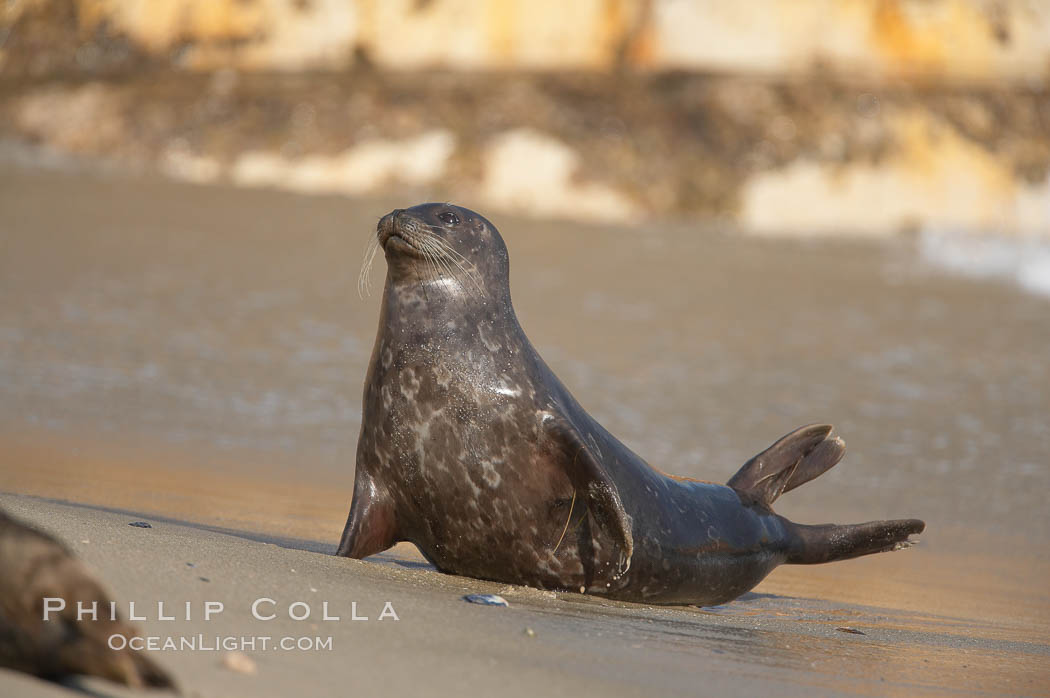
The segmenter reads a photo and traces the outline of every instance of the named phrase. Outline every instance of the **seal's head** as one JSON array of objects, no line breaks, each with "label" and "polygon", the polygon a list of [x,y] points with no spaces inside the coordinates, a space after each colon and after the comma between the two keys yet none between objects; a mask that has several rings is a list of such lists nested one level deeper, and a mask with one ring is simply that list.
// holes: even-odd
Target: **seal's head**
[{"label": "seal's head", "polygon": [[445,293],[494,300],[509,296],[509,259],[506,247],[495,226],[478,213],[451,204],[427,203],[404,209],[396,209],[379,220],[376,238],[384,251],[388,264],[388,283],[426,287],[440,287]]}]

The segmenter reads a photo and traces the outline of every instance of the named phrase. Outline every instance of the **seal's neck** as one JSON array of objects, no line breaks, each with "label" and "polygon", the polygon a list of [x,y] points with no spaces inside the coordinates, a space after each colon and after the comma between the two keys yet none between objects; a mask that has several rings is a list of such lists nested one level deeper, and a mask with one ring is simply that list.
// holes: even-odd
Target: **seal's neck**
[{"label": "seal's neck", "polygon": [[507,289],[469,288],[454,280],[443,279],[423,280],[392,279],[388,277],[384,290],[380,321],[380,326],[385,332],[394,334],[409,333],[417,337],[424,336],[446,337],[450,334],[481,326],[498,327],[518,324]]}]

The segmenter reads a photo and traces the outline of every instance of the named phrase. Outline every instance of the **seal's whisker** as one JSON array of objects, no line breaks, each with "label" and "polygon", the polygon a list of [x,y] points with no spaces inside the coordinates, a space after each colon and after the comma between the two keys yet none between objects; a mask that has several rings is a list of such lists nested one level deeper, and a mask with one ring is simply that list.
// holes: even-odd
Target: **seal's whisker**
[{"label": "seal's whisker", "polygon": [[445,271],[450,278],[459,282],[459,276],[456,272],[456,270],[450,262],[449,258],[441,253],[439,248],[435,248],[432,252],[435,259]]},{"label": "seal's whisker", "polygon": [[426,265],[421,265],[424,269],[421,271],[418,264],[416,267],[416,275],[419,285],[424,297],[425,301],[429,304],[429,296],[426,288],[428,284],[424,282],[423,274],[422,271],[426,271]]},{"label": "seal's whisker", "polygon": [[430,271],[432,281],[438,281],[443,278],[445,274],[440,263],[440,261],[434,253],[428,249],[421,249],[427,266]]},{"label": "seal's whisker", "polygon": [[427,254],[432,264],[438,272],[441,278],[457,281],[459,280],[453,269],[448,265],[447,261],[433,251],[428,249]]},{"label": "seal's whisker", "polygon": [[435,256],[430,248],[421,241],[417,244],[419,251],[423,256],[424,266],[429,274],[430,281],[438,281],[442,276],[441,271],[436,262]]},{"label": "seal's whisker", "polygon": [[358,285],[358,291],[359,295],[362,299],[371,293],[371,268],[377,252],[380,246],[379,239],[377,234],[370,234],[369,238],[366,244],[363,259],[361,270],[359,274]]},{"label": "seal's whisker", "polygon": [[[480,293],[483,289],[477,284],[477,280],[471,275],[470,270],[466,269],[453,257],[448,254],[449,248],[442,246],[443,241],[428,235],[419,240],[420,249],[427,251],[445,271],[451,279],[458,281],[469,292],[473,294],[475,290],[471,285],[462,283],[461,276],[467,276]],[[458,275],[454,266],[463,273]]]},{"label": "seal's whisker", "polygon": [[484,295],[484,287],[474,269],[465,265],[469,262],[467,262],[460,256],[464,261],[457,260],[455,257],[449,257],[448,259],[459,268],[472,283],[473,289],[477,291],[479,296]]},{"label": "seal's whisker", "polygon": [[454,280],[457,279],[452,269],[448,266],[446,261],[432,252],[429,252],[432,263],[439,270],[439,274],[442,279],[447,277]]},{"label": "seal's whisker", "polygon": [[456,265],[471,282],[477,291],[483,295],[484,291],[484,287],[481,282],[477,271],[472,263],[445,241],[435,235],[426,237],[427,242],[433,243],[433,246],[444,255],[447,260]]},{"label": "seal's whisker", "polygon": [[370,239],[368,250],[367,265],[365,269],[365,280],[367,289],[370,291],[372,287],[372,270],[376,256],[381,249],[381,243],[378,235],[372,235]]},{"label": "seal's whisker", "polygon": [[484,294],[484,288],[477,278],[472,272],[472,270],[464,266],[464,264],[452,257],[444,257],[445,262],[449,265],[450,270],[453,264],[471,283],[463,285],[469,292],[480,299]]},{"label": "seal's whisker", "polygon": [[424,262],[420,265],[421,269],[416,272],[422,284],[424,275],[427,283],[431,283],[437,279],[430,255],[426,249],[419,245],[418,248]]},{"label": "seal's whisker", "polygon": [[552,553],[556,553],[561,545],[568,530],[572,515],[577,493],[576,487],[574,489],[566,521],[560,536],[556,544],[553,549]]},{"label": "seal's whisker", "polygon": [[480,274],[473,263],[460,253],[442,240],[440,242],[451,257],[466,274],[468,274],[479,290],[483,290]]}]

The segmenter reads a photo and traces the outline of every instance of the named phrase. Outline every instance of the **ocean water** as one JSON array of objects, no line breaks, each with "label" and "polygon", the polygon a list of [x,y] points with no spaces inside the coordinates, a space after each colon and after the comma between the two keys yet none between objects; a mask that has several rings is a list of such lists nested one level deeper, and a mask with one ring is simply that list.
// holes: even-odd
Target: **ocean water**
[{"label": "ocean water", "polygon": [[958,231],[929,228],[921,231],[918,240],[918,250],[923,260],[936,267],[971,278],[1007,281],[1028,292],[1050,298],[1050,231],[1044,236],[1014,236],[969,234]]}]

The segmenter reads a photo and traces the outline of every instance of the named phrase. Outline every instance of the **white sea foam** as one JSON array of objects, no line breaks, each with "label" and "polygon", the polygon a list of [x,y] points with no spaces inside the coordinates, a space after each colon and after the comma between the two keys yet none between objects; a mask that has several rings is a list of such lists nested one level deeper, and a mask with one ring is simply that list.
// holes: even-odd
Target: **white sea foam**
[{"label": "white sea foam", "polygon": [[926,229],[920,234],[919,249],[922,259],[928,263],[953,272],[977,278],[996,279],[1012,281],[1026,290],[1050,298],[1050,237],[1020,236],[974,235],[935,229]]}]

